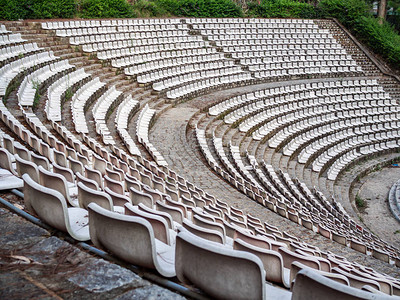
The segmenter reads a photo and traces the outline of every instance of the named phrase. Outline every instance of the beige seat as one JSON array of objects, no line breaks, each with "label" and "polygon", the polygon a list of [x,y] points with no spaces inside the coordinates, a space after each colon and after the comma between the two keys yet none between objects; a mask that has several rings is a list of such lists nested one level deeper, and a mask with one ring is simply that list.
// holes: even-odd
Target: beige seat
[{"label": "beige seat", "polygon": [[104,187],[107,187],[113,191],[122,195],[126,194],[125,193],[124,188],[124,183],[121,182],[110,178],[106,175],[103,177],[104,181]]},{"label": "beige seat", "polygon": [[137,190],[141,191],[142,190],[141,185],[142,187],[142,183],[139,180],[134,177],[131,176],[127,174],[126,173],[124,177],[125,181],[125,188],[128,192],[130,189],[130,187],[132,187]]},{"label": "beige seat", "polygon": [[99,187],[102,188],[103,186],[102,173],[101,175],[100,171],[93,169],[88,166],[85,166],[85,177],[86,177],[92,180],[96,181]]},{"label": "beige seat", "polygon": [[72,170],[67,167],[64,167],[59,165],[55,163],[53,163],[53,172],[61,175],[64,176],[68,183],[75,184],[75,177],[72,171]]},{"label": "beige seat", "polygon": [[170,214],[153,209],[152,209],[141,203],[138,204],[138,209],[139,209],[145,212],[157,215],[164,218],[166,221],[170,230],[175,230],[174,222]]},{"label": "beige seat", "polygon": [[226,241],[226,235],[224,226],[223,226],[218,223],[207,220],[198,215],[193,215],[193,223],[196,225],[212,230],[220,232],[222,237],[224,238],[223,243],[227,242]]},{"label": "beige seat", "polygon": [[[350,286],[349,280],[344,276],[340,274],[327,272],[313,269],[299,262],[296,261],[291,264],[290,273],[291,277],[294,279],[299,271],[303,269],[308,269],[316,272],[321,275],[337,282],[343,284],[347,286]],[[292,283],[293,285],[293,280]]]},{"label": "beige seat", "polygon": [[210,296],[217,299],[263,299],[267,298],[276,299],[291,299],[291,293],[287,291],[269,285],[265,283],[265,272],[261,260],[253,254],[241,251],[233,250],[219,244],[198,237],[185,230],[177,234],[176,247],[176,257],[175,261],[176,273],[179,280],[186,284],[192,284],[202,290]]},{"label": "beige seat", "polygon": [[25,160],[19,157],[17,153],[14,155],[16,162],[16,168],[17,172],[20,177],[24,175],[24,174],[28,174],[34,181],[38,182],[39,180],[39,174],[38,170],[37,165],[30,161]]},{"label": "beige seat", "polygon": [[254,254],[261,259],[263,264],[266,276],[266,280],[280,284],[287,288],[290,288],[290,279],[289,277],[290,273],[288,269],[284,268],[282,256],[278,252],[271,250],[266,250],[268,249],[258,247],[248,243],[240,239],[235,239],[234,242],[233,247],[235,250],[246,251]]},{"label": "beige seat", "polygon": [[92,189],[96,190],[100,190],[99,186],[97,182],[84,176],[80,173],[76,173],[76,179],[77,183],[80,182],[84,183],[86,186]]},{"label": "beige seat", "polygon": [[154,203],[152,196],[148,194],[138,190],[132,187],[130,187],[129,190],[130,198],[133,205],[137,205],[140,203],[142,203],[150,208],[153,208]]},{"label": "beige seat", "polygon": [[193,223],[192,223],[186,219],[184,219],[182,223],[183,227],[190,232],[196,235],[197,236],[207,240],[221,244],[225,244],[225,239],[223,235],[218,231],[203,227],[197,225]]},{"label": "beige seat", "polygon": [[22,179],[18,178],[18,174],[14,168],[12,161],[12,157],[10,153],[5,149],[4,148],[0,148],[0,169],[1,167],[0,174],[0,190],[4,190],[18,188],[22,188],[24,184]]},{"label": "beige seat", "polygon": [[84,209],[76,207],[68,208],[66,201],[62,194],[55,190],[47,188],[33,181],[28,174],[23,174],[24,186],[23,190],[25,206],[30,210],[35,212],[45,223],[71,235],[75,239],[81,241],[86,241],[90,239],[88,221],[88,212]]},{"label": "beige seat", "polygon": [[25,146],[24,146],[18,142],[14,141],[14,154],[16,154],[21,158],[28,161],[31,161],[31,156],[30,151],[25,148]]},{"label": "beige seat", "polygon": [[355,288],[361,289],[363,286],[368,285],[375,289],[379,291],[381,290],[380,284],[377,281],[358,276],[345,271],[346,270],[340,269],[342,268],[334,267],[336,268],[332,268],[332,272],[335,273],[340,274],[344,276],[349,280],[350,286],[354,287]]},{"label": "beige seat", "polygon": [[93,202],[97,204],[103,208],[108,210],[113,211],[120,213],[124,213],[124,209],[123,206],[114,206],[111,196],[105,192],[92,189],[87,186],[80,181],[78,184],[78,198],[79,206],[87,210],[89,204]]},{"label": "beige seat", "polygon": [[62,175],[48,171],[41,166],[38,167],[39,175],[39,183],[44,186],[48,188],[56,190],[61,193],[66,200],[68,205],[75,207],[79,207],[77,196],[77,189],[75,185],[69,185],[65,178]]},{"label": "beige seat", "polygon": [[171,215],[171,216],[175,223],[176,222],[180,224],[182,224],[184,217],[183,213],[182,213],[181,209],[168,205],[160,201],[157,201],[156,204],[156,209],[159,211],[167,213]]},{"label": "beige seat", "polygon": [[8,150],[4,148],[0,148],[0,168],[7,170],[13,175],[16,176],[18,176],[18,174],[14,165],[13,161],[15,161],[14,157]]},{"label": "beige seat", "polygon": [[114,206],[122,206],[122,207],[127,203],[131,203],[131,199],[128,196],[117,193],[113,191],[107,187],[105,187],[104,190],[111,198]]},{"label": "beige seat", "polygon": [[175,244],[175,238],[176,234],[172,234],[169,230],[167,221],[160,216],[145,212],[145,211],[138,209],[139,208],[129,203],[125,205],[125,215],[128,215],[140,217],[148,221],[152,226],[155,238],[161,241],[170,246]]},{"label": "beige seat", "polygon": [[41,155],[38,155],[33,152],[31,152],[31,161],[37,165],[38,166],[42,166],[44,169],[49,170],[50,170],[50,164],[49,160],[45,157]]},{"label": "beige seat", "polygon": [[94,203],[88,205],[89,217],[90,237],[95,246],[106,249],[118,257],[130,263],[140,266],[152,269],[156,269],[163,277],[175,277],[175,249],[155,238],[153,229],[150,223],[146,220],[139,217],[123,215],[105,209]]},{"label": "beige seat", "polygon": [[317,300],[321,299],[326,300],[353,300],[366,299],[370,300],[375,299],[391,299],[390,297],[380,296],[341,284],[325,277],[310,269],[303,269],[297,273],[292,291],[292,300]]}]

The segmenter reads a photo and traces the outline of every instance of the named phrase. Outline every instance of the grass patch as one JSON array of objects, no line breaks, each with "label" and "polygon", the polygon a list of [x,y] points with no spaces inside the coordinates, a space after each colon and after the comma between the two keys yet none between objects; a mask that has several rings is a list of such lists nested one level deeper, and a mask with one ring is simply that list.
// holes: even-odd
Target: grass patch
[{"label": "grass patch", "polygon": [[357,194],[355,198],[355,201],[357,208],[365,209],[366,207],[366,203],[364,199],[363,199]]}]

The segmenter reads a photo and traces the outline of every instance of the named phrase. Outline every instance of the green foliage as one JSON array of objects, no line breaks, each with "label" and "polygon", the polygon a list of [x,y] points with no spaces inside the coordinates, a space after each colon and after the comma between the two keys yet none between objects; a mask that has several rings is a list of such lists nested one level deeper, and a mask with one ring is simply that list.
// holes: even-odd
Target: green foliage
[{"label": "green foliage", "polygon": [[369,11],[369,7],[365,1],[361,0],[321,0],[318,5],[319,8],[324,16],[329,17],[333,17],[337,19],[346,26],[353,26],[358,19],[363,16],[367,16]]},{"label": "green foliage", "polygon": [[125,0],[82,0],[80,7],[80,16],[84,18],[130,18],[135,17],[132,6]]},{"label": "green foliage", "polygon": [[320,18],[320,13],[319,9],[308,3],[303,3],[293,0],[263,0],[260,5],[256,2],[248,2],[248,10],[247,14],[251,17],[274,18]]},{"label": "green foliage", "polygon": [[376,18],[370,17],[361,17],[356,23],[355,30],[364,42],[372,49],[377,53],[383,56],[391,63],[398,66],[400,65],[400,37],[389,23],[385,21],[381,26]]},{"label": "green foliage", "polygon": [[[172,9],[163,7],[163,3],[156,1],[139,0],[133,4],[133,6],[134,14],[138,17],[144,18],[149,17],[171,16],[171,14],[167,12],[170,11],[175,11]],[[171,0],[172,4],[176,4],[177,3],[176,2],[172,2]]]},{"label": "green foliage", "polygon": [[364,199],[363,199],[357,194],[355,198],[355,202],[357,207],[360,208],[365,208],[366,204]]},{"label": "green foliage", "polygon": [[33,11],[33,15],[35,19],[58,18],[73,18],[75,14],[76,10],[75,0],[54,0],[50,1],[42,0],[34,0],[32,5]]},{"label": "green foliage", "polygon": [[321,0],[318,6],[323,14],[324,16],[337,18],[340,22],[352,31],[361,40],[376,53],[379,54],[390,63],[398,68],[400,64],[400,37],[395,30],[389,23],[379,24],[377,19],[371,16],[369,12],[369,7],[364,0]]},{"label": "green foliage", "polygon": [[172,15],[184,17],[212,17],[216,18],[233,17],[243,17],[243,12],[241,8],[231,0],[158,0],[158,5],[164,9],[168,13]]},{"label": "green foliage", "polygon": [[32,0],[0,0],[0,5],[2,9],[0,9],[0,19],[5,20],[11,20],[26,19],[34,14],[33,13],[31,6],[32,2]]},{"label": "green foliage", "polygon": [[54,0],[50,1],[44,0],[0,0],[0,5],[2,8],[0,11],[0,19],[10,20],[27,19],[34,19],[57,18],[72,18],[76,11],[76,5],[75,0]]}]

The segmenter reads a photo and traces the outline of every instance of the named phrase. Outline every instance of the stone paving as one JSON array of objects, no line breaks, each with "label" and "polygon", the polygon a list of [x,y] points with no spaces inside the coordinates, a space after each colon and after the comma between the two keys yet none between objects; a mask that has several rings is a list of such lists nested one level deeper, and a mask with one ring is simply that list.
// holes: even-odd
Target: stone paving
[{"label": "stone paving", "polygon": [[331,241],[284,218],[251,200],[231,186],[211,170],[203,157],[195,140],[194,131],[190,122],[191,118],[196,119],[196,115],[202,107],[209,105],[219,99],[229,97],[234,94],[246,92],[261,86],[249,86],[245,88],[228,90],[213,93],[176,105],[160,115],[150,131],[149,139],[168,162],[169,167],[185,178],[206,191],[229,204],[237,207],[277,227],[281,230],[298,237],[303,241],[316,246],[325,251],[329,250],[348,259],[373,268],[380,272],[386,273],[396,277],[400,277],[400,269],[357,252],[347,247]]},{"label": "stone paving", "polygon": [[395,247],[400,248],[400,224],[392,215],[388,206],[388,193],[393,184],[399,180],[400,176],[400,168],[387,167],[377,172],[373,172],[369,174],[361,180],[361,186],[358,192],[359,197],[364,201],[366,206],[365,209],[361,210],[360,215],[362,216],[363,222],[370,230],[381,237],[386,241],[394,245]]},{"label": "stone paving", "polygon": [[77,247],[57,237],[53,236],[46,230],[0,207],[0,299],[109,299],[185,299],[185,298],[167,289],[158,286],[142,278],[130,270],[113,263],[91,255]]}]

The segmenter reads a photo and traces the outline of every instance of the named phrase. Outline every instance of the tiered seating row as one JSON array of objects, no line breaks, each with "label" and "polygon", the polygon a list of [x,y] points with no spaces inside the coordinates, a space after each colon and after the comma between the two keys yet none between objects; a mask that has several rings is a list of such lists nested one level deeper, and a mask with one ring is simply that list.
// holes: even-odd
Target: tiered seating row
[{"label": "tiered seating row", "polygon": [[23,57],[10,63],[3,66],[0,70],[0,96],[4,96],[6,92],[7,87],[14,78],[19,74],[25,70],[29,69],[36,66],[40,66],[45,63],[53,61],[57,59],[54,55],[52,51],[48,52],[43,52]]},{"label": "tiered seating row", "polygon": [[128,131],[128,124],[133,115],[139,108],[139,101],[135,100],[129,95],[118,107],[115,121],[117,130],[129,152],[132,155],[140,156],[141,155],[140,151],[133,140]]},{"label": "tiered seating row", "polygon": [[89,78],[91,75],[85,72],[84,69],[79,69],[75,71],[67,74],[55,82],[48,88],[47,93],[48,98],[46,102],[45,109],[46,115],[49,120],[54,121],[61,121],[61,110],[63,99],[62,100],[63,95],[67,92],[71,93],[72,97],[73,87],[78,84],[84,80]]},{"label": "tiered seating row", "polygon": [[148,135],[150,123],[155,114],[155,110],[149,108],[147,103],[141,111],[138,118],[136,132],[138,140],[149,152],[152,156],[159,166],[166,166],[168,165],[166,161],[163,157],[152,144],[149,140]]}]

